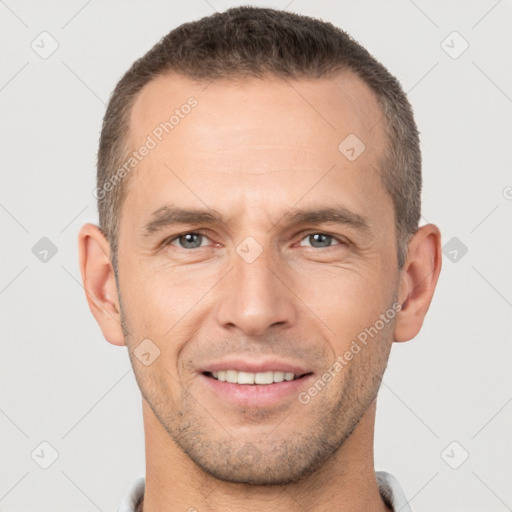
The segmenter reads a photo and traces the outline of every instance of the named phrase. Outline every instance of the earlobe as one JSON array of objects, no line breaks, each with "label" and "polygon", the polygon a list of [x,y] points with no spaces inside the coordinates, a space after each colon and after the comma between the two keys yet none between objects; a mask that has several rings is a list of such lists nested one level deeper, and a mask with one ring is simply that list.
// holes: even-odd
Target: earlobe
[{"label": "earlobe", "polygon": [[78,239],[79,261],[82,280],[90,310],[98,323],[106,340],[115,345],[125,345],[121,319],[119,301],[113,268],[110,259],[110,247],[108,242],[98,226],[88,223],[81,227]]},{"label": "earlobe", "polygon": [[408,244],[408,255],[400,276],[399,297],[402,308],[396,318],[394,333],[394,340],[400,342],[409,340],[415,337],[420,330],[432,299],[441,269],[442,260],[441,243],[441,235],[439,229],[432,223],[419,228]]}]

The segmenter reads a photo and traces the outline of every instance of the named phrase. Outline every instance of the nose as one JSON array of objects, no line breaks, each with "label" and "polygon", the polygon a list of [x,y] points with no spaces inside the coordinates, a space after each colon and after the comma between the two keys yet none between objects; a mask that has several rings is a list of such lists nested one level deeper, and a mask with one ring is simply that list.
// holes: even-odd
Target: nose
[{"label": "nose", "polygon": [[222,327],[232,330],[239,328],[246,336],[260,336],[264,334],[272,327],[286,328],[292,326],[297,317],[294,295],[287,285],[284,276],[280,276],[279,265],[264,251],[254,262],[249,263],[235,253],[233,267],[222,283],[223,287],[217,309],[217,320]]}]

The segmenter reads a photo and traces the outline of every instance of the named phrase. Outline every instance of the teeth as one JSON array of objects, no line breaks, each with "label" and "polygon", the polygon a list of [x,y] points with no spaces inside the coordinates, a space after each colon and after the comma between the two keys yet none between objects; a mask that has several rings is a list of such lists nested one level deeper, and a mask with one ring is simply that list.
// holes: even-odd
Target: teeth
[{"label": "teeth", "polygon": [[237,379],[234,380],[239,384],[254,384],[255,380],[255,375],[257,374],[247,372],[243,372],[242,371],[238,372],[234,372],[237,373]]},{"label": "teeth", "polygon": [[241,384],[254,384],[265,385],[293,380],[297,378],[295,374],[290,372],[275,371],[271,371],[255,373],[232,370],[223,370],[216,372],[212,372],[212,376],[216,379],[225,382]]},{"label": "teeth", "polygon": [[273,372],[273,381],[276,382],[281,382],[283,381],[285,377],[285,373],[283,372],[279,372]]},{"label": "teeth", "polygon": [[272,371],[267,371],[269,372],[256,373],[254,377],[254,383],[257,384],[270,384],[274,382],[274,372]]},{"label": "teeth", "polygon": [[238,372],[234,370],[227,370],[226,373],[226,381],[230,383],[237,383],[238,376]]}]

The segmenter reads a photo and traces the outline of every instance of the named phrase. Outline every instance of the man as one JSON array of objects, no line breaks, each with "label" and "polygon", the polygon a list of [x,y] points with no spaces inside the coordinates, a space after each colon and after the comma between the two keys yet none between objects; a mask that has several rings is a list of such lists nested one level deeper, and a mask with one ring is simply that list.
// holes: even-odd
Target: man
[{"label": "man", "polygon": [[440,233],[435,225],[418,226],[420,215],[421,165],[418,136],[410,106],[397,80],[343,31],[317,20],[276,10],[240,7],[176,28],[131,67],[116,87],[106,111],[99,148],[97,195],[101,227],[86,223],[79,235],[80,267],[89,305],[108,342],[127,346],[142,399],[146,449],[146,474],[137,479],[118,510],[150,512],[248,510],[269,511],[408,511],[409,505],[393,475],[373,470],[373,434],[377,393],[392,343],[409,340],[419,332],[434,292],[441,266]]}]

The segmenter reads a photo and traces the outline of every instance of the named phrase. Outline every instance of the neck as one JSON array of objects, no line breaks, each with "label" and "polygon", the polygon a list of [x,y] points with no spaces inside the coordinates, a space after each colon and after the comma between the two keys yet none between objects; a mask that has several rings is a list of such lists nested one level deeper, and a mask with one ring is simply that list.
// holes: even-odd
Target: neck
[{"label": "neck", "polygon": [[342,512],[366,510],[389,512],[379,493],[374,471],[373,444],[375,413],[375,402],[369,408],[353,432],[336,453],[316,472],[296,483],[276,486],[259,486],[221,481],[207,474],[177,447],[158,421],[147,403],[143,400],[146,453],[146,486],[142,512],[168,512],[187,511],[216,512],[228,509],[243,512],[268,512],[278,510],[285,512],[304,510],[311,512]]}]

